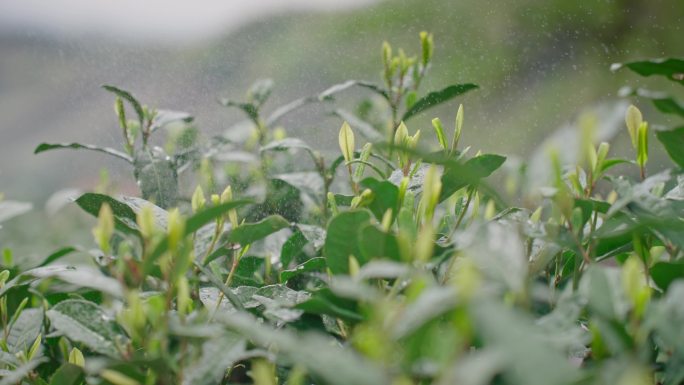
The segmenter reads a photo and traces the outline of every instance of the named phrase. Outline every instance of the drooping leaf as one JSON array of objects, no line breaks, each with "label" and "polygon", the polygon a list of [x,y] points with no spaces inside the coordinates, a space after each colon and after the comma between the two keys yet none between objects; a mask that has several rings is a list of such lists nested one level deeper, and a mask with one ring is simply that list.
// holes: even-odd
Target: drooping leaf
[{"label": "drooping leaf", "polygon": [[314,271],[321,271],[325,269],[326,265],[325,258],[320,257],[316,257],[308,260],[303,263],[296,266],[291,269],[281,271],[280,276],[281,282],[286,283],[290,279],[301,274]]},{"label": "drooping leaf", "polygon": [[379,86],[373,83],[365,81],[351,80],[346,81],[346,82],[334,85],[323,91],[318,95],[318,100],[326,100],[331,98],[335,94],[343,91],[353,86],[357,86],[368,89],[372,91],[386,99],[389,100],[389,97],[386,91]]},{"label": "drooping leaf", "polygon": [[348,274],[349,270],[349,257],[354,256],[362,264],[366,261],[363,256],[359,247],[358,229],[371,221],[371,216],[369,212],[365,210],[351,210],[346,212],[341,213],[333,218],[329,223],[324,248],[324,254],[329,268],[335,274]]},{"label": "drooping leaf", "polygon": [[65,256],[75,252],[79,251],[77,248],[69,246],[70,247],[65,247],[57,250],[49,255],[39,263],[36,267],[42,267],[50,264],[60,259]]},{"label": "drooping leaf", "polygon": [[121,358],[121,353],[118,347],[126,344],[128,339],[122,330],[103,309],[94,303],[82,300],[67,300],[57,304],[48,311],[47,315],[50,320],[52,327],[72,340],[81,343],[95,352],[115,358]]},{"label": "drooping leaf", "polygon": [[36,154],[52,150],[59,149],[80,149],[94,151],[104,153],[116,157],[125,161],[129,163],[133,163],[133,158],[127,154],[118,150],[107,147],[102,147],[94,145],[77,143],[42,143],[36,147],[33,154]]},{"label": "drooping leaf", "polygon": [[125,100],[129,102],[133,108],[139,120],[140,127],[144,127],[144,112],[142,107],[138,100],[129,92],[114,86],[105,84],[101,86],[106,90],[115,94]]},{"label": "drooping leaf", "polygon": [[478,88],[478,86],[470,83],[462,84],[452,85],[438,91],[431,92],[422,98],[416,101],[409,110],[404,113],[401,120],[406,121],[412,117],[430,108],[445,102],[457,96],[465,93],[471,90]]},{"label": "drooping leaf", "polygon": [[237,228],[232,230],[228,237],[229,241],[245,245],[252,243],[280,230],[289,227],[290,223],[282,217],[278,215],[273,215],[255,223],[246,223],[241,225]]},{"label": "drooping leaf", "polygon": [[179,111],[165,110],[157,110],[151,122],[150,131],[153,132],[169,124],[179,122],[188,123],[192,122],[194,118],[188,113]]},{"label": "drooping leaf", "polygon": [[675,58],[663,58],[661,59],[655,59],[629,62],[625,63],[615,63],[611,65],[611,70],[616,71],[624,67],[628,68],[633,71],[642,76],[650,76],[654,75],[663,76],[673,81],[684,84],[684,60]]},{"label": "drooping leaf", "polygon": [[684,168],[684,146],[684,125],[670,130],[664,130],[656,131],[656,136],[665,148],[670,157],[680,168]]}]

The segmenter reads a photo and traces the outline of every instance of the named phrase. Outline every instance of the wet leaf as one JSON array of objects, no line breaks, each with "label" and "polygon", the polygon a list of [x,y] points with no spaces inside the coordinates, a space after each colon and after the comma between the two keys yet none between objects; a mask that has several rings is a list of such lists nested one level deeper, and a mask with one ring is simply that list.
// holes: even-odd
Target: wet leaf
[{"label": "wet leaf", "polygon": [[416,101],[409,110],[404,113],[401,120],[406,121],[412,117],[428,109],[445,102],[457,96],[465,93],[471,90],[479,88],[476,84],[467,83],[465,84],[452,85],[440,90],[431,92],[422,98]]}]

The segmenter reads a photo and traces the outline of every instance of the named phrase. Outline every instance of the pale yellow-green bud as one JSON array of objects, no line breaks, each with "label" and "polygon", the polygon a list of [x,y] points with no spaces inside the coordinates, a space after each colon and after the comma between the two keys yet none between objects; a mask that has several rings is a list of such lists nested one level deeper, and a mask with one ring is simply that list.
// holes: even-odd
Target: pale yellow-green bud
[{"label": "pale yellow-green bud", "polygon": [[455,131],[452,144],[452,151],[456,151],[461,136],[463,123],[464,119],[464,111],[463,104],[460,104],[457,113],[455,123]]},{"label": "pale yellow-green bud", "polygon": [[441,179],[441,174],[434,164],[429,167],[429,168],[425,176],[423,190],[420,205],[423,210],[423,220],[427,222],[431,221],[434,215],[434,211],[439,201],[442,186]]},{"label": "pale yellow-green bud", "polygon": [[358,260],[352,255],[350,255],[348,260],[349,268],[349,274],[352,278],[353,277],[357,276],[360,270],[360,266]]},{"label": "pale yellow-green bud", "polygon": [[264,359],[260,359],[252,361],[251,376],[255,385],[277,385],[278,382],[276,376],[275,366],[271,363]]},{"label": "pale yellow-green bud", "polygon": [[401,121],[395,132],[394,138],[394,142],[395,146],[405,146],[407,142],[407,139],[409,136],[407,127],[403,121]]},{"label": "pale yellow-green bud", "polygon": [[447,143],[446,138],[444,133],[444,129],[440,119],[439,118],[435,118],[431,121],[435,131],[439,144],[443,151],[447,149]]},{"label": "pale yellow-green bud", "polygon": [[115,112],[119,120],[119,123],[122,128],[126,128],[127,126],[125,112],[123,101],[120,97],[116,97],[114,107]]},{"label": "pale yellow-green bud", "polygon": [[217,194],[212,194],[210,198],[213,206],[216,206],[220,204],[221,202],[220,196]]},{"label": "pale yellow-green bud", "polygon": [[110,369],[105,369],[100,372],[100,377],[111,383],[115,385],[140,385],[139,382],[125,375],[120,372]]},{"label": "pale yellow-green bud", "polygon": [[627,109],[625,117],[625,121],[631,140],[634,149],[637,149],[637,132],[643,121],[642,113],[638,108],[631,104]]},{"label": "pale yellow-green bud", "polygon": [[485,220],[489,220],[493,219],[496,214],[496,206],[493,200],[488,200],[487,205],[486,203],[484,214],[484,218]]},{"label": "pale yellow-green bud", "polygon": [[179,314],[183,315],[187,315],[191,310],[192,298],[191,300],[189,286],[187,278],[184,275],[179,277],[176,283],[177,289],[177,310]]},{"label": "pale yellow-green bud", "polygon": [[646,281],[644,273],[644,267],[642,261],[635,255],[633,255],[627,259],[623,265],[621,274],[622,278],[622,285],[627,297],[630,301],[636,316],[640,317],[643,313],[651,295],[651,290]]},{"label": "pale yellow-green bud", "polygon": [[387,209],[383,215],[381,223],[381,225],[384,231],[388,232],[390,229],[392,225],[393,215],[393,211],[390,207],[390,209]]},{"label": "pale yellow-green bud", "polygon": [[419,231],[418,234],[414,250],[414,256],[417,261],[424,263],[431,259],[434,248],[434,243],[435,231],[431,222],[426,222]]},{"label": "pale yellow-green bud", "polygon": [[39,334],[35,340],[34,341],[31,347],[28,352],[27,357],[29,361],[33,359],[39,352],[41,346],[42,340],[42,334]]},{"label": "pale yellow-green bud", "polygon": [[332,214],[332,215],[336,215],[340,212],[339,211],[334,194],[332,192],[328,192],[327,195],[327,202]]},{"label": "pale yellow-green bud", "polygon": [[343,156],[346,162],[348,162],[353,159],[354,155],[354,134],[351,128],[347,122],[344,122],[339,132],[339,146],[341,150]]},{"label": "pale yellow-green bud", "polygon": [[637,163],[643,167],[647,163],[648,159],[648,122],[642,122],[637,130]]},{"label": "pale yellow-green bud", "polygon": [[276,140],[282,140],[286,138],[287,136],[286,130],[282,127],[278,127],[273,130],[273,139]]},{"label": "pale yellow-green bud", "polygon": [[155,226],[154,216],[153,209],[151,205],[144,205],[141,209],[137,216],[136,220],[141,233],[144,238],[151,238],[154,234],[156,229]]},{"label": "pale yellow-green bud", "polygon": [[455,257],[455,256],[451,258],[457,258],[450,272],[450,281],[455,287],[460,298],[465,300],[469,300],[474,296],[481,284],[482,279],[481,274],[475,262],[470,258],[466,256]]},{"label": "pale yellow-green bud", "polygon": [[169,242],[169,248],[172,250],[178,246],[182,239],[184,234],[185,228],[185,222],[177,208],[173,208],[175,209],[170,210],[168,216],[168,226],[167,230]]},{"label": "pale yellow-green bud", "polygon": [[206,199],[203,191],[200,185],[198,185],[193,194],[191,200],[191,207],[193,212],[195,213],[201,210],[205,207],[206,201]]},{"label": "pale yellow-green bud", "polygon": [[102,251],[107,255],[110,251],[110,240],[114,230],[114,219],[111,207],[107,203],[103,203],[100,207],[97,226],[93,230],[93,235],[96,242]]},{"label": "pale yellow-green bud", "polygon": [[392,53],[392,49],[390,44],[386,41],[384,41],[382,45],[382,58],[384,66],[388,68],[391,67]]},{"label": "pale yellow-green bud", "polygon": [[425,67],[429,63],[432,57],[433,53],[434,46],[433,39],[433,35],[424,31],[420,32],[420,37],[422,53],[422,63]]},{"label": "pale yellow-green bud", "polygon": [[80,350],[74,347],[71,350],[68,357],[68,363],[78,366],[83,367],[85,367],[85,361],[84,356]]},{"label": "pale yellow-green bud", "polygon": [[[227,203],[233,200],[232,188],[229,184],[224,190],[221,196],[221,203]],[[237,212],[237,210],[233,209],[228,211],[229,220],[233,229],[239,227],[239,222]]]}]

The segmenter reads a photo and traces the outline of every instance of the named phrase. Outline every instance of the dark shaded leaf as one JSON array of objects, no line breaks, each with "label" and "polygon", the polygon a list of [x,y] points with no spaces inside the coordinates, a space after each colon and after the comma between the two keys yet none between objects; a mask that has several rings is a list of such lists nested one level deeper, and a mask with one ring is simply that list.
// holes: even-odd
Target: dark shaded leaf
[{"label": "dark shaded leaf", "polygon": [[493,154],[485,154],[471,158],[461,165],[449,165],[445,166],[445,170],[441,178],[442,188],[439,201],[441,202],[462,188],[471,185],[475,185],[482,179],[489,176],[505,162],[506,158],[502,156]]},{"label": "dark shaded leaf", "polygon": [[280,230],[290,226],[289,222],[279,215],[272,215],[256,223],[246,223],[241,225],[237,228],[232,230],[228,237],[229,241],[243,245],[246,245],[252,243]]},{"label": "dark shaded leaf", "polygon": [[144,112],[142,107],[138,100],[129,92],[114,86],[105,84],[101,86],[106,90],[115,94],[125,100],[129,102],[134,109],[139,120],[140,126],[141,128],[144,127]]},{"label": "dark shaded leaf", "polygon": [[375,225],[369,223],[358,229],[359,233],[359,248],[364,260],[369,261],[375,258],[388,258],[395,261],[401,261],[401,255],[398,241],[394,235],[383,231]]},{"label": "dark shaded leaf", "polygon": [[665,148],[670,157],[680,168],[684,168],[684,125],[670,130],[666,130],[656,131],[656,136]]},{"label": "dark shaded leaf", "polygon": [[308,260],[303,263],[298,265],[291,269],[281,271],[280,276],[281,282],[286,283],[290,279],[301,274],[316,271],[323,271],[327,265],[325,259],[321,257],[317,257]]},{"label": "dark shaded leaf", "polygon": [[412,117],[430,108],[445,102],[457,96],[465,93],[471,90],[478,88],[478,85],[467,83],[465,84],[452,85],[440,90],[431,92],[414,103],[410,109],[402,116],[402,120],[406,121]]},{"label": "dark shaded leaf", "polygon": [[83,383],[85,379],[85,374],[82,367],[68,363],[64,363],[53,375],[50,381],[50,385],[79,385]]},{"label": "dark shaded leaf", "polygon": [[133,158],[125,153],[111,148],[92,145],[87,144],[73,143],[43,143],[38,145],[34,151],[34,154],[42,153],[43,152],[58,149],[81,149],[99,152],[107,154],[119,158],[128,162],[129,163],[133,163]]},{"label": "dark shaded leaf", "polygon": [[655,59],[622,63],[616,63],[611,65],[611,70],[616,71],[624,67],[628,68],[633,71],[642,76],[649,76],[656,75],[663,76],[673,81],[684,84],[684,60],[673,58],[663,58],[659,59]]},{"label": "dark shaded leaf", "polygon": [[668,290],[669,286],[676,280],[684,278],[684,264],[680,263],[662,262],[658,262],[650,268],[650,274],[654,281],[664,292]]}]

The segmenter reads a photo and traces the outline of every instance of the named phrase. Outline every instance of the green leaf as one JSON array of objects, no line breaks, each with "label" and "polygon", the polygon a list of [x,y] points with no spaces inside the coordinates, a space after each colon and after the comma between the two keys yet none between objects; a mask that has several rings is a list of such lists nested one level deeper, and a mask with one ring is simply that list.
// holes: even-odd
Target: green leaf
[{"label": "green leaf", "polygon": [[398,241],[394,235],[385,232],[377,226],[370,223],[368,223],[358,229],[359,247],[364,260],[369,261],[375,258],[388,258],[395,261],[401,261],[401,255]]},{"label": "green leaf", "polygon": [[230,107],[235,107],[243,111],[255,125],[259,126],[259,114],[257,106],[251,103],[241,103],[230,100],[230,99],[223,98],[219,101],[223,106]]},{"label": "green leaf", "polygon": [[478,88],[478,85],[467,83],[465,84],[451,85],[441,90],[432,92],[415,102],[411,108],[407,111],[406,111],[401,120],[406,121],[415,115],[420,113],[430,108],[445,102],[457,96],[465,93],[471,90]]},{"label": "green leaf", "polygon": [[16,353],[28,350],[41,332],[43,325],[44,314],[41,309],[30,308],[28,309],[24,309],[12,326],[7,337],[6,341],[11,353]]},{"label": "green leaf", "polygon": [[55,251],[48,256],[35,267],[42,267],[50,264],[60,259],[65,256],[75,252],[79,251],[77,248],[68,246],[70,247],[65,247]]},{"label": "green leaf", "polygon": [[139,229],[136,222],[136,213],[132,208],[116,199],[107,195],[95,193],[86,193],[76,199],[76,203],[85,211],[95,217],[98,217],[101,205],[106,202],[112,209],[115,220],[116,228],[123,232],[134,234],[140,236]]},{"label": "green leaf", "polygon": [[348,80],[346,82],[334,85],[323,91],[318,95],[318,100],[326,100],[331,99],[334,94],[338,93],[347,89],[353,86],[357,86],[368,89],[372,91],[381,96],[387,100],[389,100],[389,96],[386,91],[376,84],[366,81]]},{"label": "green leaf", "polygon": [[656,131],[656,136],[661,143],[662,143],[671,159],[681,168],[684,168],[684,125],[670,130],[664,130]]},{"label": "green leaf", "polygon": [[315,202],[319,204],[323,201],[323,193],[324,183],[323,179],[318,172],[310,171],[305,171],[303,172],[293,172],[273,175],[271,178],[280,180],[290,185],[311,198]]},{"label": "green leaf", "polygon": [[658,262],[650,268],[650,274],[656,284],[665,292],[666,292],[671,284],[678,279],[684,278],[684,264],[680,263],[662,262]]},{"label": "green leaf", "polygon": [[359,313],[358,306],[355,301],[340,297],[336,295],[328,288],[324,288],[312,293],[311,298],[304,302],[297,305],[296,308],[303,310],[307,313],[322,315],[327,315],[345,320],[345,321],[354,323],[364,320],[364,316]]},{"label": "green leaf", "polygon": [[151,122],[150,131],[153,132],[170,124],[179,122],[186,123],[190,123],[195,119],[189,113],[177,111],[165,110],[157,110]]},{"label": "green leaf", "polygon": [[209,339],[202,344],[202,352],[198,360],[187,368],[187,374],[183,379],[182,385],[211,385],[220,383],[225,373],[236,363],[246,350],[246,342],[244,338],[235,333],[225,331],[222,335]]},{"label": "green leaf", "polygon": [[639,61],[635,61],[626,63],[616,63],[611,65],[611,70],[616,71],[624,67],[628,68],[633,71],[642,76],[650,76],[654,75],[663,76],[671,80],[684,85],[684,60],[673,58],[664,58],[660,59],[655,59]]},{"label": "green leaf", "polygon": [[289,222],[279,215],[272,215],[256,223],[245,223],[232,230],[228,237],[229,241],[243,245],[243,246],[252,243],[280,230],[290,226]]},{"label": "green leaf", "polygon": [[35,154],[57,149],[81,149],[99,152],[114,156],[132,164],[133,162],[133,158],[127,154],[123,152],[110,148],[87,144],[73,143],[42,143],[38,145],[34,151],[34,155]]},{"label": "green leaf", "polygon": [[489,176],[505,162],[506,158],[502,156],[493,154],[484,154],[470,159],[461,165],[454,165],[450,164],[445,166],[445,170],[441,176],[442,188],[440,198],[440,202],[446,199],[454,193],[464,187],[477,184],[480,180]]},{"label": "green leaf", "polygon": [[120,358],[121,354],[118,347],[126,344],[128,339],[120,328],[104,310],[94,303],[82,300],[66,300],[55,305],[52,309],[48,310],[47,314],[53,328],[73,341],[81,343],[95,352],[115,358]]},{"label": "green leaf", "polygon": [[329,223],[324,248],[324,254],[329,268],[335,274],[348,274],[349,270],[349,256],[351,255],[357,258],[358,262],[362,264],[366,261],[363,256],[359,247],[359,228],[371,221],[371,214],[365,210],[351,210],[346,212],[341,213],[333,218]]},{"label": "green leaf", "polygon": [[134,174],[144,199],[152,201],[157,205],[165,209],[175,206],[178,198],[178,176],[176,166],[172,158],[168,157],[162,153],[154,153],[147,151],[142,151],[137,154],[134,163]]},{"label": "green leaf", "polygon": [[85,379],[85,374],[82,367],[68,363],[64,363],[53,375],[50,381],[50,385],[79,385],[83,383]]},{"label": "green leaf", "polygon": [[303,263],[298,265],[291,269],[281,271],[280,276],[281,282],[286,283],[290,279],[304,273],[316,271],[322,271],[327,267],[325,258],[321,257],[317,257],[308,260]]},{"label": "green leaf", "polygon": [[115,94],[125,100],[129,102],[134,109],[139,120],[140,126],[141,128],[144,127],[144,112],[142,107],[138,100],[129,92],[111,85],[101,85],[104,89]]}]

